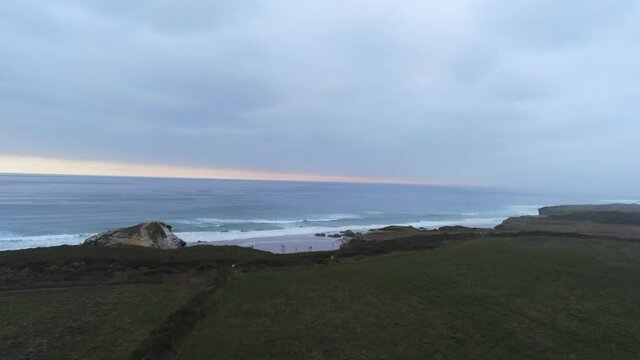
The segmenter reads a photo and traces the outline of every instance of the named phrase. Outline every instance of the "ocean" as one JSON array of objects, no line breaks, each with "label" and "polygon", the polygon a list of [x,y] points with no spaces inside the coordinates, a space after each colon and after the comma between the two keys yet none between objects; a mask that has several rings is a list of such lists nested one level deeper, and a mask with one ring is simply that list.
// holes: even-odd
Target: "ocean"
[{"label": "ocean", "polygon": [[[82,243],[86,237],[99,232],[151,220],[160,220],[171,224],[178,235],[190,244],[205,242],[216,244],[234,244],[270,249],[286,240],[307,239],[319,232],[329,233],[347,229],[363,231],[392,224],[431,228],[455,224],[492,228],[508,216],[534,214],[539,206],[563,203],[593,202],[598,200],[557,194],[553,195],[494,188],[475,187],[270,181],[182,179],[0,174],[0,250],[6,250]],[[336,243],[329,239],[324,245],[315,243],[315,250],[333,248]]]}]

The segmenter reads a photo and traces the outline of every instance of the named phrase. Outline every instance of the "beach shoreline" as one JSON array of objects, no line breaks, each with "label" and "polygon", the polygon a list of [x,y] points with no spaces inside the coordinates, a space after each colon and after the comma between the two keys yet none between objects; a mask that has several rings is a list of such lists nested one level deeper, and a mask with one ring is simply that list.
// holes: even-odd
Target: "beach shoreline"
[{"label": "beach shoreline", "polygon": [[[356,233],[366,233],[373,230],[389,226],[413,227],[425,230],[434,230],[444,226],[461,226],[491,229],[504,221],[507,217],[502,218],[485,218],[443,221],[423,221],[407,223],[384,223],[335,227],[305,227],[273,230],[230,233],[226,232],[204,231],[200,232],[178,231],[174,233],[186,242],[188,247],[206,245],[212,246],[231,245],[251,248],[271,252],[275,254],[315,251],[328,251],[338,249],[343,240],[349,240],[339,235],[346,231],[352,231]],[[81,245],[86,239],[99,233],[84,233],[80,234],[47,235],[28,237],[16,236],[13,240],[14,246],[0,249],[0,251],[7,251],[67,245]],[[220,235],[238,236],[234,238],[218,239]],[[325,234],[325,236],[315,236],[319,233]],[[35,246],[29,246],[32,240]],[[260,232],[265,234],[259,237]],[[44,246],[40,244],[49,244]]]},{"label": "beach shoreline", "polygon": [[317,251],[328,251],[338,249],[344,240],[341,238],[335,238],[326,236],[322,237],[311,234],[304,234],[302,235],[291,235],[264,237],[258,237],[254,238],[208,242],[188,243],[187,247],[200,246],[213,246],[232,245],[251,248],[258,250],[267,251],[273,253],[295,253]]},{"label": "beach shoreline", "polygon": [[189,239],[189,235],[194,233],[183,233],[177,232],[176,234],[186,241],[188,247],[195,246],[209,246],[232,245],[244,247],[271,252],[276,254],[281,253],[292,253],[318,251],[327,251],[339,249],[341,244],[351,239],[340,234],[349,231],[360,234],[364,234],[382,228],[394,226],[403,227],[414,227],[420,230],[436,230],[443,226],[471,226],[477,228],[492,229],[506,219],[496,218],[494,219],[481,219],[477,222],[461,221],[457,221],[443,222],[437,226],[416,226],[423,222],[400,224],[378,224],[366,226],[361,226],[330,228],[322,229],[324,236],[319,236],[314,232],[284,235],[262,236],[234,239],[209,241],[203,240],[193,241]]}]

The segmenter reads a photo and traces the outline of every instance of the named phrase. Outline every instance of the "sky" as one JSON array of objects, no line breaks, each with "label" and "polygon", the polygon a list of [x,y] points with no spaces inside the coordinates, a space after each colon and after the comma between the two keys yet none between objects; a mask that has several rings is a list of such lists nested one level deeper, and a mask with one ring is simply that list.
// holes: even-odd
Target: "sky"
[{"label": "sky", "polygon": [[640,106],[640,4],[635,1],[512,1],[334,0],[158,1],[25,0],[0,2],[0,173],[27,168],[48,172],[119,171],[130,174],[146,169],[144,174],[198,171],[206,176],[273,177],[304,177],[321,180],[342,179],[506,186],[561,190],[597,191],[605,187],[632,194],[640,181]]}]

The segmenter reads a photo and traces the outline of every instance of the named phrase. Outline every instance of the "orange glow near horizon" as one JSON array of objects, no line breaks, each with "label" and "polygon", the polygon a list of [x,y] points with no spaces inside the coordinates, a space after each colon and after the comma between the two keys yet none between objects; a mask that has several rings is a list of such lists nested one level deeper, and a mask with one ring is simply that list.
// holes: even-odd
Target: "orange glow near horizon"
[{"label": "orange glow near horizon", "polygon": [[32,174],[69,175],[118,176],[176,178],[211,179],[264,180],[333,182],[366,183],[409,184],[418,185],[451,185],[446,183],[426,180],[414,180],[387,178],[354,177],[297,173],[230,169],[165,165],[133,164],[116,162],[100,161],[72,160],[40,157],[0,155],[0,173]]}]

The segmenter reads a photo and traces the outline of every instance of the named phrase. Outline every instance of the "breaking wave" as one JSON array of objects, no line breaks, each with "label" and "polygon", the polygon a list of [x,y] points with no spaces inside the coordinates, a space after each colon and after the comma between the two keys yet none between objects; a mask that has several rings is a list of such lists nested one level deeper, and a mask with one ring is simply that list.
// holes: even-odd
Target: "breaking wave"
[{"label": "breaking wave", "polygon": [[176,234],[187,242],[191,244],[199,242],[213,242],[240,240],[266,238],[299,235],[311,235],[315,233],[333,233],[345,230],[362,231],[366,231],[391,225],[412,226],[419,228],[433,229],[449,225],[459,225],[473,227],[483,227],[488,228],[496,226],[502,222],[505,218],[469,218],[465,219],[435,221],[429,220],[406,223],[394,224],[376,224],[334,227],[322,226],[299,227],[267,230],[251,230],[247,231],[237,230],[233,230],[224,232],[216,231],[194,232],[177,232]]},{"label": "breaking wave", "polygon": [[85,239],[94,234],[61,234],[49,235],[27,236],[21,236],[14,234],[0,234],[0,250],[13,250],[29,248],[46,247],[64,245],[77,245],[82,243]]},{"label": "breaking wave", "polygon": [[315,216],[299,219],[249,219],[227,218],[198,218],[191,220],[178,219],[170,221],[171,223],[188,225],[199,226],[198,225],[220,227],[225,225],[248,224],[268,224],[277,225],[300,224],[318,222],[330,222],[346,220],[362,219],[361,216],[354,214],[327,214],[325,215]]}]

